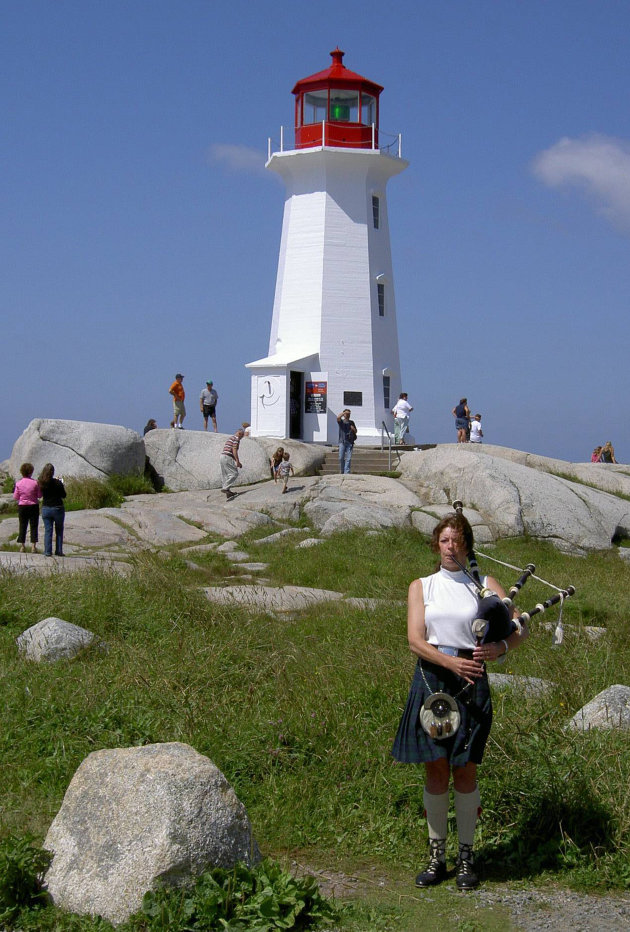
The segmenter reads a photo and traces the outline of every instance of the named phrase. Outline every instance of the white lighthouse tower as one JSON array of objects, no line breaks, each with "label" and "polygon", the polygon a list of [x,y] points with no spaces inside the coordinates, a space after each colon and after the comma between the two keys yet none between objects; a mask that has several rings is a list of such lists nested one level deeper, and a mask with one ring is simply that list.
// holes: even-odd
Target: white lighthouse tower
[{"label": "white lighthouse tower", "polygon": [[382,422],[392,425],[391,408],[402,390],[386,194],[387,181],[407,166],[400,153],[400,137],[395,137],[391,148],[384,147],[379,128],[379,97],[383,87],[347,69],[342,62],[344,52],[336,48],[330,67],[295,84],[295,149],[271,152],[266,167],[279,173],[287,187],[268,356],[248,364],[251,374],[251,436],[289,437],[306,441],[337,442],[338,430],[336,416],[347,406],[358,429],[357,443],[372,444],[380,441]]}]

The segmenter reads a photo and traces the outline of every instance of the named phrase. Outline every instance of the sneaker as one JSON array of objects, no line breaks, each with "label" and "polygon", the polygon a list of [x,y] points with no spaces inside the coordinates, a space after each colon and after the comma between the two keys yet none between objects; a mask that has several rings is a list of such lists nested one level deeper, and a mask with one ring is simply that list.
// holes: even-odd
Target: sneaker
[{"label": "sneaker", "polygon": [[456,885],[459,890],[470,890],[476,888],[479,883],[479,879],[473,868],[473,854],[471,845],[460,844],[459,849],[459,854],[456,864]]},{"label": "sneaker", "polygon": [[442,882],[447,877],[447,867],[444,859],[445,845],[445,839],[430,839],[430,858],[426,869],[417,876],[415,882],[416,886],[423,888],[433,886]]}]

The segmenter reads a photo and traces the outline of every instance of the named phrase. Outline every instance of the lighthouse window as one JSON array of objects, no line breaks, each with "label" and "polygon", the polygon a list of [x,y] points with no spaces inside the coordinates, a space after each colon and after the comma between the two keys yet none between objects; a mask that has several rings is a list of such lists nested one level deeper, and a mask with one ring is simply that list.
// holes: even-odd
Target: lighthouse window
[{"label": "lighthouse window", "polygon": [[379,229],[380,223],[380,200],[378,196],[372,196],[373,225],[375,229]]},{"label": "lighthouse window", "polygon": [[390,407],[390,376],[383,375],[383,404],[384,408],[389,409]]},{"label": "lighthouse window", "polygon": [[330,95],[330,121],[358,123],[359,101],[359,97],[358,92],[354,91],[336,90],[331,90]]},{"label": "lighthouse window", "polygon": [[376,99],[369,95],[362,93],[361,96],[361,123],[365,125],[371,125],[376,122]]},{"label": "lighthouse window", "polygon": [[385,285],[382,283],[377,283],[378,307],[380,317],[385,317]]},{"label": "lighthouse window", "polygon": [[320,123],[327,119],[328,90],[321,90],[305,94],[304,99],[304,109],[303,120],[304,124]]}]

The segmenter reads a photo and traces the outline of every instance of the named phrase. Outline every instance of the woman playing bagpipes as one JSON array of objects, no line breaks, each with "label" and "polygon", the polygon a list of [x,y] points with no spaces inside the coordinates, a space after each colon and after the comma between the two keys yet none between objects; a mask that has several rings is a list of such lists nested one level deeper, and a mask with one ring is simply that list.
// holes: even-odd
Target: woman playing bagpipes
[{"label": "woman playing bagpipes", "polygon": [[411,582],[408,596],[408,637],[410,649],[418,658],[413,681],[392,751],[397,761],[425,764],[424,805],[427,819],[430,853],[428,865],[416,878],[416,886],[429,887],[441,882],[447,875],[445,856],[450,777],[452,773],[459,848],[456,864],[456,886],[463,891],[479,885],[473,862],[474,832],[480,808],[480,797],[477,781],[477,766],[482,760],[492,721],[492,705],[485,664],[520,646],[527,636],[527,629],[517,627],[509,621],[513,610],[504,609],[508,626],[500,640],[482,639],[473,632],[473,623],[479,614],[478,591],[482,585],[502,599],[506,593],[493,577],[482,578],[476,586],[465,568],[468,555],[473,553],[473,534],[469,521],[460,513],[448,515],[439,522],[433,532],[431,546],[440,556],[440,567],[434,574]]}]

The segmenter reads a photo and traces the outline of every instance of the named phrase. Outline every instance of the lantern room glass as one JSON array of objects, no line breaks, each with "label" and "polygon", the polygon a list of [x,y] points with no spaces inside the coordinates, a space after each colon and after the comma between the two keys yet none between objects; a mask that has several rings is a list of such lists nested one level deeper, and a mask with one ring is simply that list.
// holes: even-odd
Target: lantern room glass
[{"label": "lantern room glass", "polygon": [[304,94],[304,103],[303,122],[305,125],[319,123],[327,119],[328,99],[328,90],[319,90]]},{"label": "lantern room glass", "polygon": [[361,95],[361,123],[364,125],[373,125],[376,121],[376,98],[363,92]]},{"label": "lantern room glass", "polygon": [[330,94],[330,122],[347,122],[358,123],[359,105],[359,95],[357,91],[331,89]]}]

